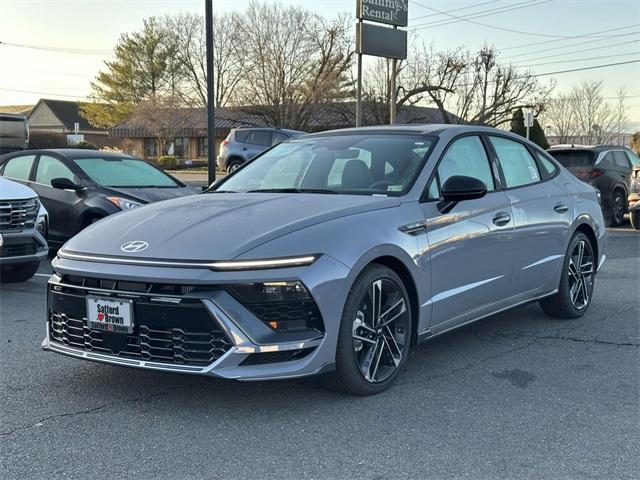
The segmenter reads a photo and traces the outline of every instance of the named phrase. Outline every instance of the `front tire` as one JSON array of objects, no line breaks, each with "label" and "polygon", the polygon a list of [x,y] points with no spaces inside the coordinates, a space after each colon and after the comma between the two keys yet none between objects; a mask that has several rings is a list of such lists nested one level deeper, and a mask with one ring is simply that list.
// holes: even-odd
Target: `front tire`
[{"label": "front tire", "polygon": [[576,232],[570,241],[564,261],[559,288],[557,293],[540,301],[540,305],[545,313],[551,317],[565,319],[575,319],[581,317],[587,310],[591,302],[594,286],[597,260],[594,254],[593,247],[587,236],[580,232]]},{"label": "front tire", "polygon": [[348,295],[340,325],[336,354],[336,371],[323,377],[324,384],[332,389],[356,395],[373,395],[386,390],[395,380],[408,356],[411,342],[412,318],[408,294],[400,277],[392,270],[382,265],[372,264],[363,270],[354,283]]},{"label": "front tire", "polygon": [[30,262],[20,263],[2,266],[0,269],[0,282],[5,283],[23,282],[32,278],[37,271],[39,266],[39,261],[32,261]]}]

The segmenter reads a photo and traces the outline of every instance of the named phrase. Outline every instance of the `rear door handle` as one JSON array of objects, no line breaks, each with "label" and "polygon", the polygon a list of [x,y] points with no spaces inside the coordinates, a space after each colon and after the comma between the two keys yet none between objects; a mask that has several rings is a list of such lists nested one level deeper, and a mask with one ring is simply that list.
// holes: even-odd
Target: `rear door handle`
[{"label": "rear door handle", "polygon": [[493,223],[497,226],[503,226],[510,222],[511,220],[511,215],[508,213],[504,212],[500,212],[495,215],[493,219]]},{"label": "rear door handle", "polygon": [[558,204],[554,206],[554,211],[558,213],[563,213],[567,212],[569,208],[567,204],[561,203]]}]

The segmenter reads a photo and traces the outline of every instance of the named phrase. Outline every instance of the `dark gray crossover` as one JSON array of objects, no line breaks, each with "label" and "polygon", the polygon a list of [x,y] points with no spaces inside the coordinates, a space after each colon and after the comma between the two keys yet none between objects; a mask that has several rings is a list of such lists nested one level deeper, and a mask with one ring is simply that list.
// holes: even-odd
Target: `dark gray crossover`
[{"label": "dark gray crossover", "polygon": [[49,281],[47,332],[42,348],[63,354],[109,364],[244,380],[284,379],[319,374],[328,385],[359,395],[378,393],[388,387],[401,371],[412,345],[505,309],[539,300],[545,313],[558,318],[577,318],[584,314],[592,300],[595,276],[604,259],[604,222],[595,189],[574,177],[539,147],[515,135],[485,127],[432,125],[358,128],[315,134],[286,141],[252,160],[202,194],[153,204],[112,216],[87,228],[65,244],[52,264],[55,272]]}]

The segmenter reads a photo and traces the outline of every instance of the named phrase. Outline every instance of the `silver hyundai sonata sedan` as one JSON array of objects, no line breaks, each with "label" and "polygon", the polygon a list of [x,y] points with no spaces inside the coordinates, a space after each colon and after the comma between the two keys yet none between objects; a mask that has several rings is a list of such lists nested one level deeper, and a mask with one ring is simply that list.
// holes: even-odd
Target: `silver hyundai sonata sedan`
[{"label": "silver hyundai sonata sedan", "polygon": [[379,393],[391,385],[403,367],[412,345],[497,312],[537,300],[549,316],[571,319],[583,316],[591,303],[596,273],[605,260],[603,219],[596,191],[570,174],[538,147],[520,137],[488,127],[431,125],[357,128],[309,135],[278,145],[248,163],[200,195],[165,201],[107,217],[66,242],[53,263],[55,272],[49,281],[47,331],[42,348],[66,355],[109,364],[244,380],[285,379],[319,374],[329,386],[358,395]]}]

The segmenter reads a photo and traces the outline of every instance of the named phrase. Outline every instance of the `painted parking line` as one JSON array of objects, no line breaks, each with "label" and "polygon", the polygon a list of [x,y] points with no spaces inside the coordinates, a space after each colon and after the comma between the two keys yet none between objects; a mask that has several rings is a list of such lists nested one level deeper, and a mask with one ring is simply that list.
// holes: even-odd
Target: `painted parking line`
[{"label": "painted parking line", "polygon": [[36,273],[35,276],[41,277],[45,277],[48,278],[52,275],[50,274]]}]

